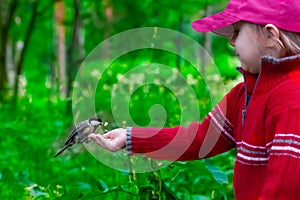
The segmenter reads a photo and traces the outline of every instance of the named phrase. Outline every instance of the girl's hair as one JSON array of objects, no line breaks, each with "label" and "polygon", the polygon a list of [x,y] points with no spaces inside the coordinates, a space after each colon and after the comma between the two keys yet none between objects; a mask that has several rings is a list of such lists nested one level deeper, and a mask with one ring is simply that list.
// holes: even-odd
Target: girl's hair
[{"label": "girl's hair", "polygon": [[[279,39],[273,42],[272,46],[280,53],[279,57],[284,57],[293,55],[300,54],[300,33],[298,33],[287,31],[280,29],[279,28],[280,35]],[[258,41],[262,43],[269,40],[268,36],[269,32],[266,30],[264,26],[259,25],[250,23],[252,29],[256,32],[258,37]]]}]

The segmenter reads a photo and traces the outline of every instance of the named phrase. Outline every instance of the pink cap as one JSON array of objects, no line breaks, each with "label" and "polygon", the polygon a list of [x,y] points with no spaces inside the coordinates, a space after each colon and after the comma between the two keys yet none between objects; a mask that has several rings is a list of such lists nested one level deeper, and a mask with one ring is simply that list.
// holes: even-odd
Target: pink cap
[{"label": "pink cap", "polygon": [[261,25],[272,24],[283,30],[300,33],[300,2],[297,0],[231,0],[227,6],[224,11],[207,17],[193,22],[192,26],[196,31],[201,32],[207,32],[211,31],[217,34],[224,36],[231,36],[233,33],[233,28],[231,25],[239,21],[246,21]]}]

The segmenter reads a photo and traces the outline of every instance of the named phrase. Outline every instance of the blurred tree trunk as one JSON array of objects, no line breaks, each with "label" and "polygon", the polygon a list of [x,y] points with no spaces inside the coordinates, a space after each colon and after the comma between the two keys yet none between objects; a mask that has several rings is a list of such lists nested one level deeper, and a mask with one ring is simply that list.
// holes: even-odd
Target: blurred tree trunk
[{"label": "blurred tree trunk", "polygon": [[[201,71],[203,76],[205,73],[205,68],[206,66],[209,62],[209,56],[212,56],[211,41],[211,33],[204,32],[203,35],[203,42],[204,52],[201,52],[202,59],[201,57],[202,64],[201,67],[202,65]],[[204,10],[204,16],[206,16],[210,15],[211,11],[210,7],[208,6],[206,6]],[[206,54],[207,52],[208,54],[208,55]]]},{"label": "blurred tree trunk", "polygon": [[23,47],[20,53],[20,57],[16,64],[16,71],[14,84],[14,95],[13,99],[14,103],[16,103],[18,98],[19,82],[19,78],[21,74],[23,69],[23,65],[26,52],[29,45],[30,38],[34,29],[34,28],[38,13],[37,6],[38,8],[38,4],[35,0],[32,4],[32,13],[27,30],[25,35]]},{"label": "blurred tree trunk", "polygon": [[[113,25],[114,14],[113,9],[112,1],[110,0],[107,0],[103,1],[103,6],[105,10],[105,14],[106,20],[105,25],[106,23],[104,30],[104,39],[106,39],[110,37],[112,33]],[[106,47],[104,48],[105,50],[105,52],[101,52],[104,56],[104,57],[109,59],[111,54],[111,50],[110,43],[108,42],[105,43]]]},{"label": "blurred tree trunk", "polygon": [[8,82],[7,75],[7,70],[6,65],[7,65],[6,61],[7,51],[7,44],[9,32],[10,27],[13,21],[13,17],[15,13],[17,6],[18,1],[16,0],[10,0],[12,1],[6,0],[1,0],[0,3],[0,101],[2,101],[7,89],[7,80]]},{"label": "blurred tree trunk", "polygon": [[[182,43],[180,35],[177,35],[179,36],[175,39],[177,51],[177,55],[181,55],[182,47]],[[178,32],[183,33],[184,31],[184,22],[183,17],[181,14],[179,17],[178,24],[179,22],[178,27]],[[183,60],[184,59],[180,56],[177,56],[176,59],[176,66],[179,72],[181,72],[181,67]]]},{"label": "blurred tree trunk", "polygon": [[104,1],[103,3],[105,7],[105,12],[106,20],[107,20],[106,22],[107,26],[105,30],[106,30],[104,37],[107,38],[111,36],[113,20],[113,8],[111,0],[106,0],[108,1]]},{"label": "blurred tree trunk", "polygon": [[[67,97],[71,97],[72,87],[72,86],[74,79],[74,74],[76,74],[78,64],[79,66],[84,57],[84,39],[81,33],[82,29],[82,22],[80,14],[80,0],[73,0],[74,12],[71,40],[70,41],[67,53],[67,61],[68,65],[67,72],[68,77],[67,90]],[[71,107],[71,102],[69,101],[70,102],[67,107],[68,111],[70,111]]]},{"label": "blurred tree trunk", "polygon": [[58,39],[58,51],[56,55],[58,55],[58,64],[57,64],[55,76],[56,82],[60,96],[61,97],[65,98],[67,94],[66,85],[66,48],[65,43],[66,39],[65,38],[65,34],[66,32],[64,23],[65,17],[65,5],[64,1],[60,0],[56,0],[58,1],[55,1],[54,9],[55,9],[54,13],[55,13],[56,28]]}]

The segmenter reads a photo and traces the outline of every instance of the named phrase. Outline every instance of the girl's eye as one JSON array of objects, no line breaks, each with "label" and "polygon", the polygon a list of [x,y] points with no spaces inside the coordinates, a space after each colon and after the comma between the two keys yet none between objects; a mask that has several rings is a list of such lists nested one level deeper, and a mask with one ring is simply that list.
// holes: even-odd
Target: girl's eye
[{"label": "girl's eye", "polygon": [[239,34],[239,30],[234,30],[233,32],[233,36],[237,36]]}]

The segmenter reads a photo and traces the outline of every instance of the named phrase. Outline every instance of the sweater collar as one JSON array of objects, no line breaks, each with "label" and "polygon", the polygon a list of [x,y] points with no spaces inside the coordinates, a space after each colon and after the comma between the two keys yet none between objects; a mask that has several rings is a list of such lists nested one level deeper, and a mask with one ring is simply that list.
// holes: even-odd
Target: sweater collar
[{"label": "sweater collar", "polygon": [[300,76],[300,54],[292,56],[278,59],[273,57],[267,56],[262,57],[261,62],[261,70],[259,74],[252,74],[243,70],[240,66],[236,69],[243,74],[247,93],[251,95],[254,90],[257,92],[265,92],[269,90],[281,82],[285,79],[290,78],[288,77],[297,75]]}]

